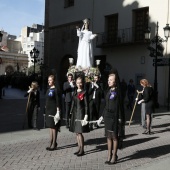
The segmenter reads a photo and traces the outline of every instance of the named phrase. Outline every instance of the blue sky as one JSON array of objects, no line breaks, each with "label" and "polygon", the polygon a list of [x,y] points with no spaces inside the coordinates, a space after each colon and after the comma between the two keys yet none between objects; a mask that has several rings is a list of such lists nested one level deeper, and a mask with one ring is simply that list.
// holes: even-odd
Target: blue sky
[{"label": "blue sky", "polygon": [[21,28],[25,26],[32,26],[32,24],[44,24],[44,18],[45,4],[45,0],[0,0],[0,24],[0,30],[2,29],[9,34],[19,36],[21,31]]}]

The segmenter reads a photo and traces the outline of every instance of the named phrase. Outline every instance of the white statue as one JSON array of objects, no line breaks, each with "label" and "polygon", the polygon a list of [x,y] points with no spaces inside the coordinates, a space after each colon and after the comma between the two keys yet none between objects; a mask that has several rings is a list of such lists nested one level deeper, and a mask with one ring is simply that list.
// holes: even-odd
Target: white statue
[{"label": "white statue", "polygon": [[89,29],[89,21],[90,23],[89,19],[84,19],[83,22],[84,23],[81,30],[79,29],[81,28],[76,27],[77,29],[77,36],[79,37],[78,54],[76,67],[80,67],[80,66],[84,69],[91,67],[92,67],[93,63],[93,53],[92,40],[98,35],[96,34],[92,34],[91,30],[90,32]]}]

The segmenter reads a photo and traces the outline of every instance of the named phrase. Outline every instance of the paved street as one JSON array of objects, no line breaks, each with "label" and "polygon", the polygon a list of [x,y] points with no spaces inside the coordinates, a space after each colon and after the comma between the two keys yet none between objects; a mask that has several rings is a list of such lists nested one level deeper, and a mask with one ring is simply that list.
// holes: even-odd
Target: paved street
[{"label": "paved street", "polygon": [[[147,170],[165,170],[169,169],[170,163],[170,113],[163,108],[156,110],[157,113],[154,116],[152,126],[152,135],[146,135],[142,134],[143,130],[140,124],[140,106],[137,106],[131,126],[129,127],[127,121],[126,126],[126,139],[124,140],[123,149],[118,151],[118,162],[114,165],[108,165],[104,164],[107,158],[107,148],[106,139],[104,136],[104,128],[102,127],[84,135],[85,139],[85,155],[82,157],[78,157],[73,154],[77,148],[75,134],[70,132],[63,126],[61,127],[61,131],[58,136],[58,150],[50,152],[45,149],[48,145],[49,139],[48,129],[43,129],[43,108],[39,115],[39,123],[40,131],[38,131],[23,129],[23,123],[26,104],[27,100],[22,97],[25,92],[20,92],[15,89],[6,89],[6,94],[0,101],[0,170],[78,170],[125,170],[129,169],[140,170],[144,169]],[[132,112],[126,109],[126,120],[129,121]],[[44,106],[44,97],[42,94],[41,99],[41,105]]]}]

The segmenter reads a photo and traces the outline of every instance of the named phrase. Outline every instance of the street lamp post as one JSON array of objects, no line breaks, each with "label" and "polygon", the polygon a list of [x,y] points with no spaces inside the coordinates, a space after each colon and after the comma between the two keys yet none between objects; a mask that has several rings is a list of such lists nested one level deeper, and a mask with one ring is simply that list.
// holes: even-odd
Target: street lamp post
[{"label": "street lamp post", "polygon": [[[154,63],[153,63],[155,67],[154,83],[155,99],[155,107],[159,108],[158,97],[158,91],[157,74],[157,68],[158,56],[163,56],[163,51],[164,49],[162,45],[163,42],[167,42],[170,34],[170,28],[168,23],[164,29],[164,34],[166,38],[166,40],[165,40],[159,36],[158,31],[159,26],[158,25],[158,21],[157,23],[156,30],[156,34],[154,38],[151,41],[150,38],[150,30],[147,29],[146,33],[145,31],[145,39],[149,41],[150,43],[150,47],[149,45],[148,50],[150,50],[150,56],[153,57],[154,57]],[[155,47],[154,47],[151,45],[155,44]]]},{"label": "street lamp post", "polygon": [[42,90],[44,86],[43,85],[43,73],[44,67],[43,60],[42,57],[39,65],[40,65],[40,69],[41,77],[40,75],[41,80],[40,78],[41,85],[40,86],[40,90]]},{"label": "street lamp post", "polygon": [[34,66],[34,79],[35,77],[35,63],[39,62],[38,61],[37,59],[39,55],[39,50],[34,47],[33,50],[30,51],[30,55],[33,60],[30,60],[33,62]]}]

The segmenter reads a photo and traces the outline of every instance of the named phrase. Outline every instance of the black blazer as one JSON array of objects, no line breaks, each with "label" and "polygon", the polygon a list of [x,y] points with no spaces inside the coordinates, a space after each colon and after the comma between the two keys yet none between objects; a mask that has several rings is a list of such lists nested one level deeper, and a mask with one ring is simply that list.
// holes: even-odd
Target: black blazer
[{"label": "black blazer", "polygon": [[[30,99],[29,100],[30,104],[33,104],[35,106],[36,104],[39,108],[40,106],[40,94],[39,90],[37,90],[35,95],[34,91],[30,92]],[[29,93],[27,93],[23,96],[26,97],[29,95]]]},{"label": "black blazer", "polygon": [[74,92],[75,88],[76,87],[72,88],[71,87],[69,82],[65,82],[63,86],[63,88],[65,96],[65,102],[71,102],[72,100],[72,92]]}]

